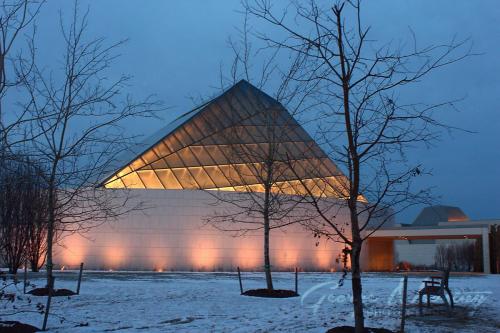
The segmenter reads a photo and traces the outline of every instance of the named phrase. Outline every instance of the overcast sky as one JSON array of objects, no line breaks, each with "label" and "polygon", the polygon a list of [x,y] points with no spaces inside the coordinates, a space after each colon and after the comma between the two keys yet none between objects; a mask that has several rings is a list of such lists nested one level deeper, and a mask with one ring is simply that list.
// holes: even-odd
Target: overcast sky
[{"label": "overcast sky", "polygon": [[[461,38],[471,37],[474,42],[474,50],[483,55],[470,58],[433,76],[418,89],[423,102],[434,102],[440,99],[466,98],[459,106],[461,113],[450,113],[445,120],[451,124],[471,130],[477,134],[458,133],[446,137],[433,148],[419,151],[414,157],[433,171],[433,177],[426,179],[424,185],[433,185],[443,204],[459,206],[473,219],[500,218],[500,4],[496,0],[484,1],[421,1],[395,1],[367,1],[364,11],[366,23],[372,25],[375,38],[388,41],[408,37],[408,26],[414,30],[421,45],[448,41],[454,34]],[[232,56],[226,42],[229,35],[235,34],[235,27],[241,26],[242,15],[236,11],[241,7],[236,0],[182,0],[174,1],[152,0],[145,1],[119,0],[94,1],[79,1],[82,8],[91,7],[89,36],[106,37],[110,42],[127,38],[128,42],[121,50],[122,56],[112,69],[117,76],[123,73],[134,75],[131,90],[138,97],[155,94],[172,108],[164,114],[164,122],[147,122],[131,124],[130,130],[148,136],[172,119],[193,107],[191,96],[209,96],[218,91],[220,66],[227,66]],[[38,19],[38,34],[39,60],[50,66],[58,65],[55,61],[60,55],[61,40],[58,35],[59,9],[70,15],[72,0],[50,0],[44,7]],[[416,214],[415,209],[398,216],[399,222],[410,222]]]}]

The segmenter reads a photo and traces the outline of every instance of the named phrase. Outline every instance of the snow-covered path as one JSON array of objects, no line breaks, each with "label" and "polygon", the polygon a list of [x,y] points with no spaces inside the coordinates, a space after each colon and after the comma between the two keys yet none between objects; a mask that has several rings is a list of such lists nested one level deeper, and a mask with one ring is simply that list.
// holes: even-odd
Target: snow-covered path
[{"label": "snow-covered path", "polygon": [[[353,324],[350,300],[350,281],[346,280],[343,287],[337,286],[341,273],[300,273],[299,278],[299,291],[301,297],[282,299],[270,299],[240,296],[236,273],[149,273],[85,272],[80,296],[53,298],[52,309],[54,314],[49,321],[50,332],[281,332],[325,332],[329,327]],[[425,276],[414,275],[409,277],[407,332],[500,332],[500,275],[451,276],[450,283],[457,305],[455,312],[447,317],[444,307],[435,307],[422,317],[418,316],[415,294]],[[395,329],[399,327],[401,275],[368,273],[363,276],[367,326]],[[1,315],[10,309],[0,309],[1,320],[18,320],[40,327],[43,319],[41,314],[25,313],[7,317]],[[72,272],[61,272],[56,275],[56,288],[76,289],[76,274]],[[244,289],[263,288],[264,282],[262,273],[243,273]],[[294,289],[294,277],[292,273],[274,273],[276,289]],[[31,281],[39,286],[43,284],[42,275],[32,276]],[[45,297],[31,297],[36,302],[45,302]]]}]

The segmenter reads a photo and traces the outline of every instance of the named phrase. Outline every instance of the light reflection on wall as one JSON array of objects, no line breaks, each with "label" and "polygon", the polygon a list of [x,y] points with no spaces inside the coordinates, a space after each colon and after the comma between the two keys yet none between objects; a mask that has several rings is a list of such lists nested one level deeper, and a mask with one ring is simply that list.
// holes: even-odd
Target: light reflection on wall
[{"label": "light reflection on wall", "polygon": [[190,257],[192,266],[195,270],[206,271],[210,271],[217,270],[216,266],[220,266],[222,263],[219,256],[219,250],[213,242],[209,241],[201,241],[197,242],[196,240],[193,242],[198,244],[191,248],[191,253]]},{"label": "light reflection on wall", "polygon": [[277,257],[277,262],[280,266],[284,266],[289,268],[290,270],[300,265],[299,258],[299,249],[293,245],[292,241],[286,239],[280,245],[280,249],[279,254]]},{"label": "light reflection on wall", "polygon": [[148,264],[154,271],[160,272],[168,270],[174,264],[168,259],[170,258],[169,254],[170,252],[168,248],[162,247],[157,247],[153,248],[150,248],[146,253]]},{"label": "light reflection on wall", "polygon": [[331,269],[334,265],[334,262],[335,258],[332,258],[331,254],[329,251],[321,249],[317,249],[315,253],[316,255],[316,262],[318,266],[325,270]]},{"label": "light reflection on wall", "polygon": [[[206,235],[198,236],[195,229],[185,233],[177,237],[186,240],[187,246],[181,246],[173,248],[167,246],[149,248],[147,240],[143,244],[143,248],[135,246],[130,242],[124,242],[127,246],[111,242],[107,244],[102,244],[108,239],[118,237],[116,232],[112,235],[104,233],[94,242],[77,235],[65,239],[65,248],[59,250],[58,264],[76,268],[80,262],[86,262],[86,267],[90,269],[120,270],[131,269],[160,271],[173,270],[215,271],[220,270],[233,270],[238,266],[244,270],[263,270],[263,252],[261,239],[253,237],[249,238],[215,237],[213,241],[208,239]],[[288,241],[278,237],[274,240],[271,235],[271,261],[274,270],[279,271],[283,270],[288,271],[296,267],[312,270],[330,271],[341,248],[317,249],[306,233],[301,241],[295,234],[292,240]],[[95,246],[96,242],[101,244]]]},{"label": "light reflection on wall", "polygon": [[[138,213],[122,218],[116,222],[104,224],[90,231],[83,237],[77,234],[64,238],[56,254],[56,264],[74,268],[83,261],[87,269],[120,270],[124,269],[158,271],[174,270],[193,271],[235,270],[238,265],[244,270],[263,270],[263,247],[261,231],[239,238],[202,224],[202,220],[207,214],[206,210],[200,208],[211,196],[202,191],[148,190],[137,198],[156,206],[146,214]],[[271,263],[274,271],[291,271],[297,266],[306,271],[329,271],[335,264],[335,260],[341,252],[343,244],[328,242],[316,246],[315,240],[310,233],[299,226],[290,226],[285,233],[275,229],[271,234]]]},{"label": "light reflection on wall", "polygon": [[[157,271],[178,270],[210,271],[225,270],[233,270],[238,266],[246,271],[263,270],[263,252],[261,240],[254,237],[249,239],[228,237],[217,237],[215,241],[207,240],[207,236],[203,234],[203,241],[197,241],[195,230],[192,230],[191,235],[186,234],[181,237],[185,239],[193,237],[194,241],[186,242],[189,246],[176,248],[162,247],[147,248],[147,242],[144,243],[144,248],[130,247],[115,244],[96,246],[90,241],[80,236],[73,237],[66,239],[65,249],[61,249],[58,264],[74,268],[81,262],[85,262],[88,269],[121,270],[132,269]],[[274,271],[291,271],[295,266],[308,270],[330,271],[340,250],[333,247],[327,250],[315,248],[313,243],[309,249],[295,238],[295,242],[283,241],[279,238],[275,240],[276,247],[271,246],[271,261]],[[270,243],[273,244],[273,236]]]},{"label": "light reflection on wall", "polygon": [[57,248],[55,255],[60,255],[61,258],[64,264],[60,266],[74,267],[78,267],[79,264],[84,261],[88,252],[90,244],[88,240],[77,234],[71,234],[63,238],[62,242],[69,245],[67,248]]},{"label": "light reflection on wall", "polygon": [[124,246],[114,246],[110,247],[106,247],[104,251],[104,261],[107,268],[115,270],[122,269],[126,269],[128,260],[127,256],[128,254]]},{"label": "light reflection on wall", "polygon": [[247,239],[243,240],[237,249],[236,254],[236,258],[237,266],[245,270],[255,270],[262,266],[262,249],[255,246],[256,244],[255,239],[251,238],[252,239]]}]

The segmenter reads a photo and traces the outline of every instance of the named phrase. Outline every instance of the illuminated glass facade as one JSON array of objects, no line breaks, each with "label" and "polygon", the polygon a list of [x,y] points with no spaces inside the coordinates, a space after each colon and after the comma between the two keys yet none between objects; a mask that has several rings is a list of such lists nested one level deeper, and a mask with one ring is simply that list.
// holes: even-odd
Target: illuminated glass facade
[{"label": "illuminated glass facade", "polygon": [[137,156],[129,161],[103,183],[106,188],[173,189],[193,189],[264,192],[263,183],[271,178],[273,191],[289,194],[305,193],[304,185],[316,196],[344,197],[346,182],[345,178],[323,151],[282,105],[246,81],[240,81],[221,95],[177,119],[168,126],[158,140]]}]

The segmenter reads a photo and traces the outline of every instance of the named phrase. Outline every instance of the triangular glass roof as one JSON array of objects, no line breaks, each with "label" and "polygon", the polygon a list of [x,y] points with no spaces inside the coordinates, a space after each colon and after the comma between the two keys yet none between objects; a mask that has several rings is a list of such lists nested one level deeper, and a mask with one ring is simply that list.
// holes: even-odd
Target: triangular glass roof
[{"label": "triangular glass roof", "polygon": [[[333,197],[345,197],[347,180],[317,144],[281,104],[246,81],[240,81],[221,95],[176,119],[165,128],[162,133],[155,133],[155,142],[137,156],[130,160],[115,173],[102,183],[107,188],[170,189],[193,189],[264,192],[263,182],[272,179],[272,187],[274,191],[286,194],[305,194],[305,185],[315,195]],[[274,175],[269,177],[270,169]],[[274,165],[269,168],[270,160]]]}]

